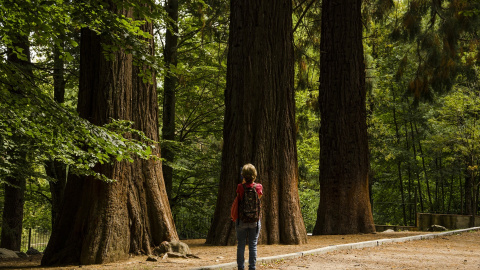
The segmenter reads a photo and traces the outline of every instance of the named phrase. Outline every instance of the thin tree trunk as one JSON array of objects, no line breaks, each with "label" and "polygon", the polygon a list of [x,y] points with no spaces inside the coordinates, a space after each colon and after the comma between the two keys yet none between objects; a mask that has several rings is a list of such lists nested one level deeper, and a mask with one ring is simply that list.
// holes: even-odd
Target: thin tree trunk
[{"label": "thin tree trunk", "polygon": [[369,198],[368,184],[369,158],[366,118],[366,106],[365,71],[362,39],[361,0],[323,0],[322,5],[322,28],[320,49],[321,53],[320,82],[320,89],[319,100],[321,117],[320,140],[320,200],[314,234],[347,234],[375,232],[375,228]]},{"label": "thin tree trunk", "polygon": [[[427,190],[427,194],[429,202],[430,207],[430,211],[435,212],[434,205],[432,201],[430,187],[429,180],[427,176],[427,172],[425,162],[424,155],[422,147],[420,138],[418,138],[418,141],[419,151],[422,161],[422,166],[424,173],[424,177],[426,185]],[[415,131],[417,135],[418,137],[419,135],[418,128],[415,122],[414,124]]]},{"label": "thin tree trunk", "polygon": [[454,195],[453,186],[454,188],[454,174],[452,174],[451,179],[450,187],[450,191],[448,203],[447,212],[449,215],[451,212],[451,206]]},{"label": "thin tree trunk", "polygon": [[[168,14],[167,27],[165,37],[164,60],[166,69],[166,73],[164,79],[163,112],[162,139],[168,141],[175,141],[175,118],[176,88],[177,79],[175,71],[177,63],[178,24],[178,0],[168,0],[165,8]],[[162,166],[163,174],[167,193],[169,198],[171,199],[173,183],[173,169],[171,165],[174,161],[174,151],[167,142],[163,148],[162,146],[162,156],[166,162]]]},{"label": "thin tree trunk", "polygon": [[[19,251],[21,246],[21,238],[23,226],[23,215],[25,199],[26,179],[21,173],[13,173],[13,175],[5,179],[4,190],[5,188],[4,201],[4,206],[2,220],[2,228],[0,238],[0,247],[16,251]],[[28,37],[20,36],[14,36],[18,39],[14,41],[12,47],[22,49],[25,55],[26,61],[19,58],[12,48],[7,48],[7,59],[10,65],[14,66],[16,70],[14,72],[22,73],[26,80],[33,82],[33,73],[31,68],[30,55],[30,51]],[[20,169],[23,166],[29,166],[27,159],[27,153],[28,149],[18,148],[10,156],[20,157],[15,161]],[[25,138],[19,137],[18,140],[20,141]],[[22,85],[22,82],[18,82],[18,85]],[[17,91],[12,88],[11,91]]]},{"label": "thin tree trunk", "polygon": [[[475,177],[474,170],[470,170],[468,167],[466,172],[470,174],[470,181],[469,185],[471,188],[471,214],[470,227],[475,227],[475,219],[477,207],[477,186],[475,181]],[[471,166],[475,165],[474,164],[474,160],[473,156],[471,156],[470,161]]]},{"label": "thin tree trunk", "polygon": [[298,171],[296,145],[294,90],[294,71],[292,17],[292,2],[287,0],[230,0],[230,30],[227,69],[227,85],[225,93],[224,145],[222,153],[222,167],[218,197],[213,222],[207,237],[207,243],[215,245],[235,245],[235,225],[230,219],[230,206],[234,200],[236,187],[240,180],[240,167],[247,163],[254,164],[258,172],[257,181],[263,185],[262,211],[260,243],[269,244],[302,244],[306,242],[307,236],[301,213],[298,192]]},{"label": "thin tree trunk", "polygon": [[[414,200],[412,203],[413,183],[411,168],[411,162],[407,162],[408,185],[409,203],[410,201],[409,208],[409,217],[411,221],[412,219],[416,220],[416,217],[415,217],[413,212],[416,212],[416,191],[414,194]],[[405,135],[406,149],[408,152],[410,148],[409,145],[409,140],[407,122],[405,122]],[[412,204],[414,205],[415,209],[412,209]]]},{"label": "thin tree trunk", "polygon": [[[438,160],[439,165],[440,179],[439,179],[441,187],[440,186],[441,192],[441,203],[442,213],[445,213],[445,205],[446,193],[445,188],[446,190],[445,183],[446,181],[444,175],[442,162],[442,158],[440,157]],[[436,200],[439,200],[437,197]]]},{"label": "thin tree trunk", "polygon": [[24,195],[26,187],[26,179],[21,177],[16,178],[10,177],[4,180],[9,184],[4,184],[5,195],[4,196],[4,207],[2,219],[2,226],[0,242],[0,247],[16,251],[20,251],[23,220],[24,202],[25,202]]},{"label": "thin tree trunk", "polygon": [[468,162],[465,162],[465,186],[464,190],[465,204],[465,214],[470,215],[474,214],[473,213],[473,180],[471,177],[470,173],[466,167],[468,167]]},{"label": "thin tree trunk", "polygon": [[415,139],[412,122],[410,120],[410,128],[412,140],[413,160],[413,161],[415,165],[415,173],[417,177],[417,181],[418,197],[420,201],[421,212],[424,212],[423,198],[422,193],[420,177],[418,172],[417,163],[416,159],[417,155],[415,143]]},{"label": "thin tree trunk", "polygon": [[[402,171],[401,169],[402,163],[400,159],[399,158],[397,162],[398,178],[400,191],[402,204],[403,216],[403,225],[406,226],[407,224],[407,220],[406,209],[404,191],[403,182]],[[400,135],[396,114],[396,109],[394,106],[393,111],[393,117],[395,126],[396,138],[396,144],[400,146]],[[395,95],[394,93],[394,100],[396,100]]]},{"label": "thin tree trunk", "polygon": [[418,224],[417,223],[418,219],[416,218],[417,210],[417,204],[418,204],[417,200],[418,202],[417,197],[418,197],[417,194],[417,190],[415,187],[415,201],[414,199],[415,203],[414,202],[415,208],[414,207],[415,212],[414,214],[415,218],[415,225],[417,228]]},{"label": "thin tree trunk", "polygon": [[398,177],[399,183],[399,187],[401,195],[402,206],[403,220],[403,225],[406,226],[407,224],[406,208],[405,204],[405,200],[403,183],[401,167],[401,162],[397,162]]},{"label": "thin tree trunk", "polygon": [[[58,103],[64,103],[65,97],[65,80],[64,75],[65,71],[64,64],[64,60],[60,57],[61,53],[60,49],[56,46],[54,46],[54,72],[53,76],[54,82],[54,100]],[[63,47],[63,43],[61,46]]]},{"label": "thin tree trunk", "polygon": [[[133,163],[125,162],[116,162],[110,165],[96,165],[95,170],[117,181],[113,183],[108,183],[88,177],[69,177],[65,191],[65,199],[58,220],[55,224],[52,235],[42,260],[42,265],[63,264],[85,264],[104,263],[127,258],[129,254],[150,254],[152,247],[157,246],[163,241],[178,240],[166,193],[159,161],[136,159]],[[158,110],[155,84],[144,83],[138,76],[140,69],[146,69],[150,67],[132,67],[132,55],[127,55],[121,50],[114,53],[114,58],[108,61],[104,57],[101,46],[106,40],[89,29],[82,29],[81,45],[80,82],[78,109],[80,116],[97,125],[108,123],[112,118],[134,121],[134,128],[142,131],[151,139],[158,140]],[[151,23],[145,23],[143,30],[152,34],[153,28]],[[160,155],[158,146],[153,149],[153,155]],[[154,54],[153,41],[150,41],[150,54]],[[120,11],[127,17],[131,17],[131,12]],[[154,74],[151,80],[155,82]]]},{"label": "thin tree trunk", "polygon": [[[434,198],[434,203],[432,207],[433,210],[431,210],[435,212],[433,213],[437,213],[436,209],[438,209],[440,208],[440,204],[438,196],[439,190],[439,178],[437,177],[435,177],[435,181]],[[435,158],[435,170],[438,171],[439,171],[438,160],[438,158]]]},{"label": "thin tree trunk", "polygon": [[462,181],[462,176],[460,169],[459,170],[459,181],[460,197],[460,205],[461,209],[460,210],[460,214],[466,214],[464,200],[464,193]]},{"label": "thin tree trunk", "polygon": [[[49,184],[51,194],[52,208],[51,212],[52,218],[52,228],[55,221],[60,210],[67,179],[67,169],[65,165],[55,160],[51,160],[50,162],[46,164],[45,170],[48,176],[56,180],[54,181],[50,181]],[[65,97],[64,60],[60,58],[61,52],[59,48],[55,44],[54,49],[54,72],[53,76],[54,84],[54,100],[58,103],[64,103]]]},{"label": "thin tree trunk", "polygon": [[476,183],[475,186],[475,190],[473,207],[473,211],[472,226],[470,227],[475,227],[476,225],[476,218],[478,210],[479,192],[479,187]]}]

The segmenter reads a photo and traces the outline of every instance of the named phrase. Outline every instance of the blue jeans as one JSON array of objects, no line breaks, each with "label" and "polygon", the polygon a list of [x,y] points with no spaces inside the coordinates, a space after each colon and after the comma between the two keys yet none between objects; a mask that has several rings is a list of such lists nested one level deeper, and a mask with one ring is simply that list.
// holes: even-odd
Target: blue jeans
[{"label": "blue jeans", "polygon": [[244,259],[246,240],[248,235],[249,257],[249,270],[255,270],[256,261],[257,253],[257,246],[258,238],[261,227],[260,220],[256,223],[244,223],[238,219],[236,222],[236,232],[238,244],[237,247],[237,264],[239,270],[243,270],[244,266],[245,258]]}]

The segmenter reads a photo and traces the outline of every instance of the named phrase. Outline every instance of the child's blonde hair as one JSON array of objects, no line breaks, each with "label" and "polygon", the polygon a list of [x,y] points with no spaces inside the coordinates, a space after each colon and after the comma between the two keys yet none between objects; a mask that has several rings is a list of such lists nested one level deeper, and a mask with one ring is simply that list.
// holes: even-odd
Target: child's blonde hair
[{"label": "child's blonde hair", "polygon": [[245,165],[242,168],[241,174],[244,179],[245,177],[246,182],[249,183],[253,182],[256,178],[257,174],[256,168],[251,164],[250,163]]}]

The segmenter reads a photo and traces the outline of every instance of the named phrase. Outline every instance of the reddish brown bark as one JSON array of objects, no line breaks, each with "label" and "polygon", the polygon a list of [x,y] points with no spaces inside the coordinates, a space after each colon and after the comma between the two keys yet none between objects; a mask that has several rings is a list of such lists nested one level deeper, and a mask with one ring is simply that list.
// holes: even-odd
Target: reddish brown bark
[{"label": "reddish brown bark", "polygon": [[262,229],[260,235],[260,243],[269,244],[301,244],[306,242],[306,231],[299,205],[295,118],[293,78],[294,72],[292,22],[292,2],[287,0],[276,1],[238,0],[231,0],[230,31],[227,71],[227,87],[225,93],[225,104],[224,145],[222,155],[222,169],[220,179],[220,185],[214,219],[207,238],[207,243],[217,245],[234,245],[236,240],[234,223],[230,219],[230,207],[235,197],[236,185],[241,182],[240,167],[247,163],[255,164],[258,172],[257,181],[264,186],[264,195],[262,199]]},{"label": "reddish brown bark", "polygon": [[319,100],[321,116],[320,143],[320,201],[314,234],[338,234],[369,233],[375,231],[369,198],[368,180],[369,162],[366,119],[366,107],[365,72],[362,39],[361,0],[322,0],[321,61],[320,88]]},{"label": "reddish brown bark", "polygon": [[[84,264],[104,263],[126,258],[130,254],[151,253],[151,247],[159,245],[163,241],[178,240],[169,205],[161,170],[161,162],[153,160],[137,160],[132,163],[124,162],[116,162],[112,165],[97,165],[96,170],[117,181],[113,183],[107,183],[87,177],[70,177],[67,183],[64,202],[42,261],[43,265],[79,263]],[[154,84],[143,83],[138,76],[139,68],[132,65],[132,56],[126,54],[121,50],[114,54],[114,59],[107,61],[103,56],[101,43],[107,41],[89,29],[82,29],[81,45],[80,82],[78,109],[80,116],[98,125],[106,124],[112,119],[121,119],[134,121],[134,127],[142,131],[151,139],[158,140],[158,112],[156,88]],[[144,30],[153,33],[152,25],[147,23]],[[159,146],[152,151],[159,156]],[[153,43],[149,52],[153,54]]]}]

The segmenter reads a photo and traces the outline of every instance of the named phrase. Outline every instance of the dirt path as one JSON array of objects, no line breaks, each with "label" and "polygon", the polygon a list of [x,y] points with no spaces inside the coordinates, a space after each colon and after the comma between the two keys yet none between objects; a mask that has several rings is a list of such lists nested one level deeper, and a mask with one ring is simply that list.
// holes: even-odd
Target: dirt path
[{"label": "dirt path", "polygon": [[371,248],[338,251],[326,254],[309,256],[262,266],[258,269],[276,269],[280,270],[309,269],[480,269],[480,231],[463,233],[459,235],[443,236],[435,239],[414,241],[402,243],[393,243]]},{"label": "dirt path", "polygon": [[[257,265],[257,269],[480,269],[480,232],[471,232],[459,235],[445,236],[436,239],[415,241],[404,243],[391,243],[376,247],[357,250],[339,251],[321,255],[308,256],[293,260],[286,260],[282,262],[268,265]],[[55,267],[45,268],[39,266],[41,257],[36,257],[20,260],[0,261],[0,269],[121,269],[160,269],[183,270],[203,266],[235,262],[236,246],[221,247],[204,245],[204,239],[197,240],[186,240],[194,254],[200,257],[200,259],[167,259],[154,262],[146,262],[146,256],[138,256],[119,262],[100,265]],[[351,243],[380,239],[396,238],[423,234],[427,232],[392,232],[386,233],[355,235],[317,236],[310,236],[307,244],[299,246],[291,245],[259,245],[258,250],[258,257],[266,257],[315,249],[332,245]]]}]

